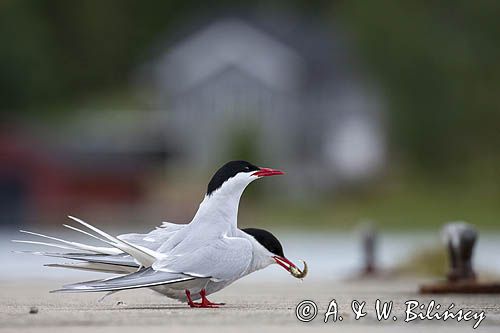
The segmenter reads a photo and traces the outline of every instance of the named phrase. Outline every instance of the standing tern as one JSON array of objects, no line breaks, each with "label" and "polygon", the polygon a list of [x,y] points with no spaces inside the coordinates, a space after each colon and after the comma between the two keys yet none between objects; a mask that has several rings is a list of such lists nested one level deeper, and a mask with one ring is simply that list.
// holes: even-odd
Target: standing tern
[{"label": "standing tern", "polygon": [[[245,161],[231,161],[222,166],[213,176],[208,185],[206,194],[191,222],[183,225],[166,222],[147,234],[126,234],[115,237],[75,217],[68,216],[75,222],[87,228],[93,233],[69,225],[63,224],[68,228],[99,240],[109,246],[99,247],[65,240],[32,232],[20,230],[24,233],[49,239],[58,243],[52,243],[24,240],[13,240],[17,242],[44,245],[73,251],[68,253],[28,252],[34,254],[74,260],[77,262],[58,264],[49,264],[50,267],[60,267],[121,274],[121,276],[66,285],[52,292],[105,292],[112,293],[128,289],[148,288],[174,299],[187,302],[190,307],[216,307],[220,304],[210,302],[206,296],[220,290],[244,276],[273,264],[278,264],[297,278],[304,278],[307,273],[307,264],[302,271],[285,257],[282,246],[278,239],[268,231],[254,228],[237,229],[237,215],[240,198],[247,186],[255,180],[264,177],[285,174],[280,170],[258,167]],[[193,301],[201,298],[201,302]]]}]

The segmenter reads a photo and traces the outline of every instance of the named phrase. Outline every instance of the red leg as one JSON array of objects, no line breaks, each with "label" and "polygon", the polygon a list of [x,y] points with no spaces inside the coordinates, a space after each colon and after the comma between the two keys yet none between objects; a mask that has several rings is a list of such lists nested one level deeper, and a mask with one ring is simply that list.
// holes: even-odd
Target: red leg
[{"label": "red leg", "polygon": [[206,298],[206,291],[207,290],[203,289],[200,291],[200,295],[202,298],[202,304],[205,304],[209,306],[216,307],[220,306],[221,305],[225,305],[225,303],[214,303],[210,301]]},{"label": "red leg", "polygon": [[192,301],[190,291],[186,289],[185,291],[188,303],[188,305],[192,308],[196,307],[200,307],[200,304],[199,303],[195,303]]},{"label": "red leg", "polygon": [[188,305],[192,308],[216,308],[220,305],[223,305],[223,303],[219,304],[210,302],[206,297],[206,292],[203,288],[200,292],[200,296],[202,297],[202,301],[200,303],[196,303],[192,301],[190,291],[186,289],[185,292],[187,297],[188,303]]}]

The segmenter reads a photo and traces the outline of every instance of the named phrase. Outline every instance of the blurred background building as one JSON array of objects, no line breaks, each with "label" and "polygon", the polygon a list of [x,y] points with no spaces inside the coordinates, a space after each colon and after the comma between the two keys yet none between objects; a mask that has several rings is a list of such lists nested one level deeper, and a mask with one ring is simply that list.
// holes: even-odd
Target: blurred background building
[{"label": "blurred background building", "polygon": [[230,156],[246,155],[272,165],[286,165],[288,170],[296,170],[299,177],[284,179],[295,188],[331,188],[336,182],[355,181],[371,176],[383,165],[385,148],[382,120],[381,98],[359,70],[341,33],[324,22],[313,21],[312,17],[286,16],[274,11],[253,15],[233,15],[215,19],[195,28],[178,42],[168,46],[142,73],[139,87],[153,87],[156,108],[161,110],[160,121],[165,124],[164,129],[166,144],[170,151],[175,151],[182,162],[209,168],[219,164]]},{"label": "blurred background building", "polygon": [[500,81],[498,3],[481,1],[444,4],[334,1],[268,1],[203,3],[191,1],[84,1],[75,3],[45,0],[32,2],[4,1],[0,5],[0,224],[7,227],[61,223],[68,213],[116,226],[137,225],[148,227],[168,218],[175,222],[188,222],[203,195],[210,175],[228,159],[248,159],[254,163],[286,170],[288,175],[250,188],[241,209],[241,225],[317,230],[349,229],[361,218],[375,219],[381,230],[434,230],[448,220],[466,220],[483,228],[498,230],[500,213],[500,130],[500,98],[496,92]]}]

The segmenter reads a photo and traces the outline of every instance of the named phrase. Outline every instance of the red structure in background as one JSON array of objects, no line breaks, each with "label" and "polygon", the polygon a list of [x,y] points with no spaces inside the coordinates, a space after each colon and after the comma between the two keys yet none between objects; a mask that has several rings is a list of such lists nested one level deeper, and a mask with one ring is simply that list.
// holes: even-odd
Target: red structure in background
[{"label": "red structure in background", "polygon": [[125,159],[115,159],[95,154],[85,155],[51,149],[48,145],[38,142],[22,131],[17,129],[0,130],[0,222],[2,226],[23,224],[29,222],[41,222],[53,217],[94,206],[134,204],[142,200],[144,196],[144,183],[146,179],[146,169],[142,162],[131,158]]}]

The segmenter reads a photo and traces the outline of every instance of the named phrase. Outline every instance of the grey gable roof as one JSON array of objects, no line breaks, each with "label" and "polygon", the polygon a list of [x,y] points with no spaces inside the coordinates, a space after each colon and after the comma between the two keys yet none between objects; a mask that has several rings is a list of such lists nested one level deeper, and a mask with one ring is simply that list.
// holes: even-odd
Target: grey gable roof
[{"label": "grey gable roof", "polygon": [[261,13],[250,12],[224,14],[198,24],[178,35],[175,42],[170,42],[168,47],[162,47],[163,52],[153,64],[154,81],[174,94],[181,92],[227,66],[236,66],[241,71],[250,73],[272,86],[283,90],[298,89],[305,91],[315,89],[324,85],[333,85],[341,79],[353,77],[352,57],[341,33],[331,25],[318,20],[273,12]]},{"label": "grey gable roof", "polygon": [[[300,73],[303,67],[303,60],[293,49],[266,34],[238,19],[225,19],[214,22],[175,46],[166,54],[162,58],[159,63],[161,76],[165,78],[170,91],[182,91],[186,90],[220,71],[224,70],[228,67],[235,67],[251,76],[256,77],[274,89],[279,90],[289,90],[294,88],[294,82],[299,81]],[[176,78],[171,81],[170,77]]]}]

